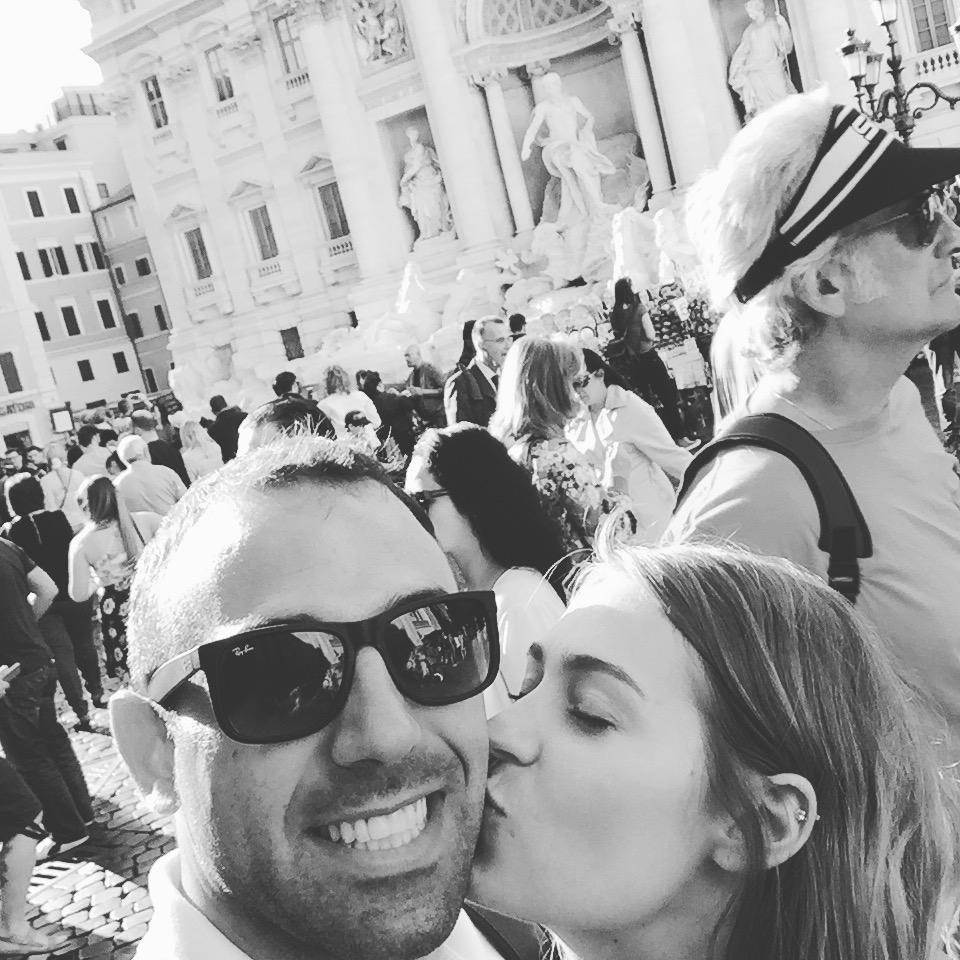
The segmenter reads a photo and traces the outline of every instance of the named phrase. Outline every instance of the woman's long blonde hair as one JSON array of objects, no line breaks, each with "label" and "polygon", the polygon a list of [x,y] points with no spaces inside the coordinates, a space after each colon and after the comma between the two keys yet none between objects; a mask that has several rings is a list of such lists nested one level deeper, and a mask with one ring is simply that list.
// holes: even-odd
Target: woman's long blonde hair
[{"label": "woman's long blonde hair", "polygon": [[110,478],[102,475],[94,475],[84,480],[77,493],[77,499],[81,504],[85,499],[91,522],[100,528],[108,527],[112,522],[117,524],[123,546],[129,561],[138,560],[145,546],[143,537],[139,534],[129,510],[117,496],[113,482]]},{"label": "woman's long blonde hair", "polygon": [[582,350],[565,343],[527,335],[515,342],[507,354],[501,371],[496,409],[488,428],[491,433],[507,445],[520,441],[543,440],[562,436],[567,423],[579,409],[580,403],[572,384],[583,366]]},{"label": "woman's long blonde hair", "polygon": [[184,449],[209,450],[213,448],[220,450],[198,421],[188,420],[180,427],[180,438]]},{"label": "woman's long blonde hair", "polygon": [[[613,570],[635,581],[638,590],[655,595],[668,619],[697,654],[707,681],[702,699],[711,799],[732,816],[746,843],[751,868],[725,919],[729,937],[717,960],[926,960],[938,953],[941,924],[949,907],[956,907],[960,817],[955,771],[938,769],[932,744],[942,728],[916,692],[896,676],[887,648],[852,606],[817,578],[784,560],[762,557],[728,546],[683,545],[659,549],[601,548],[602,561],[586,571],[578,586]],[[763,808],[750,779],[786,772],[804,776],[816,790],[819,817],[805,846],[787,862],[772,870],[763,867],[765,825]]]}]

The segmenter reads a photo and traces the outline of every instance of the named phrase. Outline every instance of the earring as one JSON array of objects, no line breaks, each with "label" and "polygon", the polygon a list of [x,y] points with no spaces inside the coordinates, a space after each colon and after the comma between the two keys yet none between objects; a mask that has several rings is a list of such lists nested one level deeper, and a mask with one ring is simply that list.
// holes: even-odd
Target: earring
[{"label": "earring", "polygon": [[806,809],[800,808],[795,812],[795,817],[798,822],[802,824],[806,822],[808,818],[808,814]]}]

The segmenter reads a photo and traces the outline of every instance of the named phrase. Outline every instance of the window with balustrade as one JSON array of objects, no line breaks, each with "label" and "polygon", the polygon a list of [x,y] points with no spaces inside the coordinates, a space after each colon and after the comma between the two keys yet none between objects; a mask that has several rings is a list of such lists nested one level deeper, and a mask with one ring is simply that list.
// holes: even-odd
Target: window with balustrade
[{"label": "window with balustrade", "polygon": [[350,230],[337,183],[333,182],[318,186],[317,191],[327,230],[328,239],[335,240],[349,235]]},{"label": "window with balustrade", "polygon": [[260,260],[269,260],[277,257],[278,249],[267,206],[263,204],[248,211],[249,219],[252,226],[257,252]]},{"label": "window with balustrade", "polygon": [[921,52],[952,44],[952,39],[950,26],[956,17],[951,0],[911,0],[913,19],[918,49]]},{"label": "window with balustrade", "polygon": [[306,63],[300,38],[293,24],[291,14],[286,14],[273,20],[285,73],[289,75],[298,74],[306,70]]},{"label": "window with balustrade", "polygon": [[195,227],[183,233],[184,239],[197,281],[207,279],[212,276],[212,269],[207,250],[200,227]]},{"label": "window with balustrade", "polygon": [[218,45],[208,49],[205,53],[208,69],[213,82],[217,99],[220,103],[234,98],[234,92],[231,79],[224,59],[222,46]]},{"label": "window with balustrade", "polygon": [[163,129],[169,125],[169,120],[158,79],[155,74],[143,80],[142,84],[153,124],[156,129]]}]

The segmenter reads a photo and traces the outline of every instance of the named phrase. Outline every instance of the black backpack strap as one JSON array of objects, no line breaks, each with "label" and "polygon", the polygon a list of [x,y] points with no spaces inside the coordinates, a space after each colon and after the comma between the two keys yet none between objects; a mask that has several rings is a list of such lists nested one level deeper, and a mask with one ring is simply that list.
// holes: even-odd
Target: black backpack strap
[{"label": "black backpack strap", "polygon": [[463,906],[464,911],[477,929],[498,953],[506,960],[541,960],[543,953],[543,945],[548,941],[543,929],[536,925],[501,915],[466,901]]},{"label": "black backpack strap", "polygon": [[677,499],[678,507],[693,486],[699,474],[722,452],[740,446],[757,446],[780,454],[791,460],[801,472],[816,502],[820,520],[819,548],[829,555],[828,578],[831,587],[855,604],[860,588],[860,572],[858,559],[871,557],[873,552],[870,532],[854,495],[841,470],[825,448],[812,434],[790,419],[778,414],[767,413],[747,416],[735,422],[730,428],[699,451],[686,469]]}]

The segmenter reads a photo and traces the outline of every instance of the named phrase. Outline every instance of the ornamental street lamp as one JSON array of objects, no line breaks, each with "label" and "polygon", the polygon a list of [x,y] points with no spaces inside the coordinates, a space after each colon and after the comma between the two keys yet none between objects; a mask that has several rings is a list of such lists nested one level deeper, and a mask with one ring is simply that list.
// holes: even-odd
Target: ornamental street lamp
[{"label": "ornamental street lamp", "polygon": [[[960,96],[955,97],[945,93],[940,87],[930,82],[922,81],[907,89],[903,81],[903,62],[892,30],[897,18],[898,0],[870,0],[873,11],[879,25],[886,31],[889,53],[886,62],[894,86],[877,94],[876,89],[880,82],[884,56],[880,52],[872,51],[870,41],[859,40],[852,28],[848,31],[847,40],[838,50],[850,80],[855,86],[857,102],[860,110],[876,122],[892,121],[899,136],[908,145],[917,120],[941,101],[947,103],[953,110],[960,102]],[[952,27],[953,41],[960,52],[960,21]]]}]

